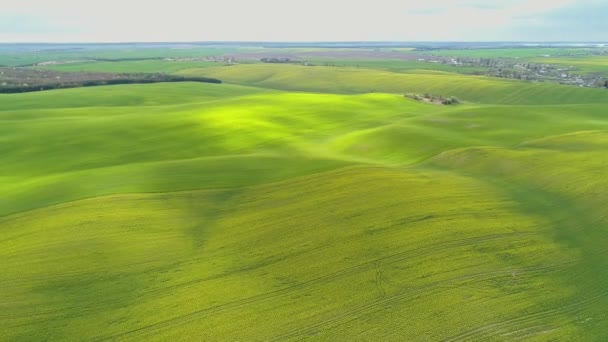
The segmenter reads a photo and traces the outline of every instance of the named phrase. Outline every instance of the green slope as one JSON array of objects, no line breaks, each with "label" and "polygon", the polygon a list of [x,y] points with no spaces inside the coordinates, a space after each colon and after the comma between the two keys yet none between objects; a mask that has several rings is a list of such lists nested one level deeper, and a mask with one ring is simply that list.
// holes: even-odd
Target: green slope
[{"label": "green slope", "polygon": [[[270,91],[258,88],[233,86],[218,84],[208,84],[185,82],[178,83],[167,83],[132,85],[127,87],[121,86],[110,86],[98,87],[94,90],[83,88],[65,89],[31,93],[3,95],[0,98],[0,105],[3,112],[10,110],[28,110],[27,114],[20,113],[13,117],[22,118],[25,114],[28,118],[32,115],[47,118],[47,113],[37,111],[41,109],[61,108],[61,110],[68,108],[99,107],[130,107],[127,111],[133,111],[133,107],[176,104],[211,101],[239,96],[261,93],[266,93]],[[84,115],[87,111],[79,110],[78,115]]]},{"label": "green slope", "polygon": [[[227,85],[182,84],[182,89],[171,88],[175,96],[167,91],[168,85],[155,85],[77,89],[43,92],[37,97],[30,94],[5,96],[0,100],[19,108],[35,97],[34,109],[7,110],[0,112],[1,130],[3,138],[0,160],[5,166],[0,173],[0,184],[6,184],[3,191],[13,199],[0,204],[0,215],[68,200],[118,192],[165,191],[236,186],[259,183],[258,179],[269,181],[352,164],[359,156],[340,155],[327,146],[334,137],[356,129],[385,124],[424,113],[436,109],[398,96],[377,94],[356,96],[280,93]],[[95,98],[95,107],[52,108],[58,106],[77,106],[89,98]],[[124,106],[133,99],[138,105]]]},{"label": "green slope", "polygon": [[409,74],[377,70],[353,68],[337,68],[317,66],[249,64],[245,65],[186,70],[181,71],[177,74],[204,76],[218,78],[226,82],[287,90],[341,93],[359,93],[380,92],[405,94],[409,92],[451,96],[455,96],[463,100],[480,103],[495,104],[565,104],[608,103],[608,94],[605,89],[586,89],[549,83],[536,83],[486,77],[455,74],[431,71],[427,73],[420,72]]},{"label": "green slope", "polygon": [[[422,334],[431,339],[492,336],[496,338],[542,336],[546,338],[591,336],[604,334],[606,293],[601,286],[585,293],[588,284],[580,285],[577,280],[593,281],[581,250],[557,241],[550,218],[523,210],[508,195],[481,181],[451,173],[415,169],[355,168],[264,186],[234,190],[152,195],[125,195],[85,200],[2,219],[3,260],[10,260],[3,271],[3,303],[12,303],[3,318],[9,337],[17,339],[146,339],[260,340],[311,337],[322,340],[347,339],[355,334],[363,339],[416,339]],[[579,324],[590,316],[596,319],[587,325]]]},{"label": "green slope", "polygon": [[[608,203],[608,123],[605,91],[515,82],[442,73],[403,74],[359,69],[256,65],[238,66],[205,70],[229,82],[247,85],[182,83],[100,87],[0,96],[0,265],[0,334],[3,340],[409,340],[603,340],[608,336],[606,306]],[[397,94],[407,91],[456,95],[469,102],[455,106],[438,106],[415,102]]]}]

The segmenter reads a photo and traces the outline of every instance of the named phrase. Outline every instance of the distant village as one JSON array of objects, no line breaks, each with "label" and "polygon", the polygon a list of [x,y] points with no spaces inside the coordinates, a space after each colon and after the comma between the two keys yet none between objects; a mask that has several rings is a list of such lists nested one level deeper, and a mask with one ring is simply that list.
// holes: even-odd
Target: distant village
[{"label": "distant village", "polygon": [[431,58],[427,60],[421,59],[427,62],[434,63],[441,63],[459,66],[484,67],[488,69],[484,74],[488,76],[531,81],[549,81],[564,84],[585,87],[604,87],[608,88],[608,76],[599,74],[577,74],[574,66],[566,67],[558,65],[521,62],[515,59],[470,58],[451,58],[447,60],[436,60]]}]

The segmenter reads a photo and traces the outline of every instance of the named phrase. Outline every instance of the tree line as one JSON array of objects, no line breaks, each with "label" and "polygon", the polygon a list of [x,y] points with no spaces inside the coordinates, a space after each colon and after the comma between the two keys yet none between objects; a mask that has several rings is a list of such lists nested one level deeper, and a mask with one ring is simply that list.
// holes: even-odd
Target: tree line
[{"label": "tree line", "polygon": [[125,78],[109,79],[95,79],[70,82],[63,82],[27,85],[14,85],[0,86],[0,93],[20,93],[59,89],[110,85],[131,84],[144,84],[170,82],[195,82],[220,84],[222,81],[217,79],[204,77],[192,77],[158,74],[153,75],[146,75],[126,76]]}]

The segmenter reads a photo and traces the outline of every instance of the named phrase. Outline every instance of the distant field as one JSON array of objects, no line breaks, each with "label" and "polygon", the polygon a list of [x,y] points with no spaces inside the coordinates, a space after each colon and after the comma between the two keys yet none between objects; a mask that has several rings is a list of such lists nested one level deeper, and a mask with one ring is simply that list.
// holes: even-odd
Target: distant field
[{"label": "distant field", "polygon": [[525,82],[480,76],[473,76],[432,72],[408,74],[358,68],[311,67],[292,65],[273,65],[253,64],[224,67],[184,70],[177,73],[183,75],[213,77],[232,83],[288,90],[342,93],[361,93],[378,92],[403,94],[409,92],[428,93],[447,96],[454,96],[466,101],[490,104],[563,104],[608,103],[608,97],[604,89],[587,89],[550,83],[541,83]]},{"label": "distant field", "polygon": [[455,66],[447,64],[433,63],[418,61],[394,60],[383,60],[373,59],[369,60],[361,59],[306,59],[314,65],[324,66],[347,67],[351,67],[371,69],[377,69],[398,72],[409,72],[419,70],[430,70],[469,74],[482,74],[488,69],[483,67]]},{"label": "distant field", "polygon": [[116,60],[125,59],[158,59],[172,57],[180,57],[184,58],[191,57],[212,56],[237,51],[237,49],[231,48],[183,48],[185,49],[148,48],[144,49],[128,48],[122,49],[102,49],[80,50],[64,50],[60,51],[50,50],[44,50],[32,52],[20,52],[16,51],[2,52],[0,55],[0,66],[19,66],[51,61],[65,61],[91,59],[112,59]]},{"label": "distant field", "polygon": [[576,72],[589,73],[597,73],[608,74],[608,56],[587,56],[583,57],[577,57],[575,58],[571,57],[549,58],[541,58],[533,59],[532,61],[537,63],[541,63],[562,65],[566,67],[574,67]]},{"label": "distant field", "polygon": [[460,50],[456,49],[446,50],[441,50],[419,51],[419,53],[428,53],[440,56],[463,57],[494,58],[527,58],[553,56],[568,56],[585,55],[592,49],[588,48],[537,48],[517,48],[473,49],[464,49]]},{"label": "distant field", "polygon": [[109,62],[86,62],[44,66],[41,69],[72,72],[100,72],[123,73],[169,73],[187,69],[215,66],[221,63],[202,61],[176,61],[154,60],[145,60],[143,61],[131,61]]},{"label": "distant field", "polygon": [[[112,341],[350,341],[435,340],[450,341],[604,341],[608,336],[608,255],[608,92],[604,90],[458,74],[447,70],[425,70],[415,61],[361,60],[334,60],[339,66],[309,66],[259,63],[228,66],[154,60],[69,64],[51,67],[65,71],[158,72],[219,78],[222,84],[184,82],[93,87],[0,96],[0,307],[0,340],[15,341],[74,340]],[[427,104],[402,96],[407,93],[457,96],[462,102],[455,105]],[[120,53],[136,57],[153,52]]]}]

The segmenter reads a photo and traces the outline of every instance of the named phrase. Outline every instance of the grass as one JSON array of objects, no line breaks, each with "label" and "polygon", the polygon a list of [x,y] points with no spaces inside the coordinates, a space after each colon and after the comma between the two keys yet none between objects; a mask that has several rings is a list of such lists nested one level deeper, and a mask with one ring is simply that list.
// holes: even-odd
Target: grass
[{"label": "grass", "polygon": [[[351,163],[350,156],[340,156],[326,147],[326,141],[337,135],[361,127],[388,122],[408,115],[402,112],[424,111],[432,108],[392,95],[364,95],[356,96],[282,93],[227,85],[206,85],[187,83],[175,87],[169,84],[161,84],[125,87],[103,87],[98,90],[76,89],[40,93],[38,106],[49,105],[49,109],[22,109],[20,102],[29,103],[32,94],[10,95],[1,99],[21,109],[4,111],[0,116],[3,123],[2,161],[6,167],[0,172],[0,177],[10,178],[7,191],[16,197],[0,206],[0,212],[19,211],[40,203],[47,204],[118,191],[163,191],[210,187],[225,187],[255,183],[258,176],[265,180],[280,179],[286,175],[298,175],[305,171],[322,170]],[[33,135],[46,143],[25,148]],[[95,107],[77,107],[92,97]],[[132,106],[125,105],[132,102],[130,94],[142,94]],[[179,98],[174,98],[168,90],[181,93]],[[290,112],[293,116],[285,117],[284,112]],[[249,170],[247,179],[241,176]],[[221,173],[223,169],[236,171]],[[63,109],[52,108],[62,105]]]},{"label": "grass", "polygon": [[[87,115],[87,111],[81,108],[98,108],[109,113],[116,109],[118,114],[132,112],[134,108],[139,111],[153,110],[153,106],[166,105],[177,105],[198,102],[213,102],[223,99],[259,93],[266,93],[270,91],[258,88],[224,85],[182,82],[173,84],[168,83],[131,85],[127,87],[117,86],[109,86],[99,87],[94,90],[83,88],[78,88],[62,90],[54,90],[35,93],[14,94],[0,96],[0,102],[4,119],[20,119],[51,118],[71,115],[64,115],[66,108],[75,111],[76,115]],[[57,109],[49,114],[47,110]]]},{"label": "grass", "polygon": [[555,104],[571,104],[608,103],[605,89],[582,89],[570,86],[548,83],[535,83],[485,77],[435,72],[406,74],[377,70],[353,68],[336,68],[289,65],[275,65],[249,64],[224,67],[184,70],[177,74],[204,76],[217,78],[230,83],[240,84],[295,91],[304,91],[342,93],[364,93],[375,92],[403,94],[408,93],[427,93],[446,96],[453,96],[466,101],[489,104],[540,104],[544,105]]},{"label": "grass", "polygon": [[[0,192],[0,306],[0,334],[3,340],[395,340],[604,340],[608,335],[606,233],[608,226],[608,181],[606,93],[600,90],[502,80],[440,72],[399,73],[382,70],[259,64],[186,70],[182,73],[219,77],[227,84],[180,83],[97,87],[0,96]],[[456,95],[466,102],[453,107],[418,103],[400,95],[405,92]]]},{"label": "grass", "polygon": [[[484,182],[448,173],[417,169],[354,168],[254,188],[152,195],[120,195],[77,202],[10,217],[3,225],[3,241],[10,241],[3,251],[3,260],[12,260],[3,275],[3,284],[11,284],[5,298],[27,300],[4,316],[9,326],[35,327],[10,336],[23,339],[107,338],[164,340],[169,338],[236,339],[298,338],[312,335],[320,339],[346,338],[355,333],[367,339],[426,336],[439,339],[498,322],[499,326],[475,337],[511,331],[522,337],[560,325],[560,332],[550,331],[549,337],[578,336],[591,330],[579,328],[569,307],[587,297],[576,293],[576,285],[561,278],[562,274],[583,274],[579,251],[554,242],[550,222],[543,218],[513,209],[517,204]],[[590,315],[603,313],[600,300],[575,312]],[[34,238],[42,226],[48,230],[43,242]],[[410,316],[409,324],[396,324],[393,317]],[[444,310],[449,305],[459,305],[459,310]],[[512,323],[506,317],[527,318]],[[536,312],[553,312],[536,319]]]}]

